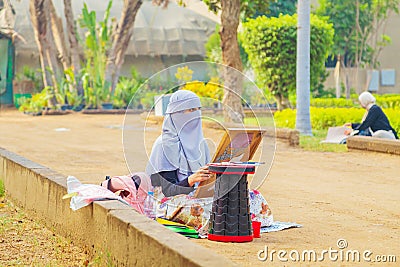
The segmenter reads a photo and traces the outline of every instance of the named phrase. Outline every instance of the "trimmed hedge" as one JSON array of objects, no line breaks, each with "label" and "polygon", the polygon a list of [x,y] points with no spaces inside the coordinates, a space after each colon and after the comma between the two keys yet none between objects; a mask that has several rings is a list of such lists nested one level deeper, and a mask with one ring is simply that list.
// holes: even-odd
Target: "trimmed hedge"
[{"label": "trimmed hedge", "polygon": [[[250,19],[245,23],[243,23],[243,31],[240,35],[244,49],[248,55],[249,61],[257,77],[257,83],[263,88],[267,88],[277,100],[279,106],[281,101],[285,100],[289,97],[289,93],[294,93],[296,89],[296,70],[297,14],[292,16],[288,15],[280,15],[279,18],[272,17],[260,16],[255,19]],[[311,14],[310,19],[310,86],[315,89],[323,87],[323,83],[327,76],[325,65],[325,61],[330,51],[333,41],[334,30],[333,25],[327,22],[325,16],[324,18]]]},{"label": "trimmed hedge", "polygon": [[[312,128],[319,130],[326,129],[330,127],[342,125],[347,122],[360,122],[362,118],[365,113],[365,110],[361,108],[323,108],[311,107],[310,111],[311,113],[311,120]],[[296,114],[296,110],[288,109],[283,110],[275,112],[274,117],[275,123],[277,127],[290,128],[295,128]],[[398,132],[400,132],[400,108],[394,109],[388,108],[383,110],[388,118],[393,128]]]},{"label": "trimmed hedge", "polygon": [[[331,107],[338,107],[347,108],[354,107],[358,105],[359,107],[358,101],[355,99],[335,98],[311,98],[310,101],[310,106],[313,107],[322,107],[326,108]],[[293,106],[296,106],[296,100],[293,101]]]},{"label": "trimmed hedge", "polygon": [[376,99],[377,104],[383,108],[390,108],[399,110],[400,108],[400,95],[374,95]]},{"label": "trimmed hedge", "polygon": [[[350,99],[340,98],[310,98],[310,107],[338,108],[340,107],[345,108],[356,107],[360,107],[358,100],[358,95],[352,95]],[[377,103],[380,107],[385,108],[400,109],[400,95],[387,94],[389,95],[374,95]],[[296,99],[292,101],[293,106],[296,106]]]},{"label": "trimmed hedge", "polygon": [[312,98],[314,99],[310,99],[310,105],[313,107],[346,107],[350,108],[355,106],[355,101],[351,99],[338,98]]}]

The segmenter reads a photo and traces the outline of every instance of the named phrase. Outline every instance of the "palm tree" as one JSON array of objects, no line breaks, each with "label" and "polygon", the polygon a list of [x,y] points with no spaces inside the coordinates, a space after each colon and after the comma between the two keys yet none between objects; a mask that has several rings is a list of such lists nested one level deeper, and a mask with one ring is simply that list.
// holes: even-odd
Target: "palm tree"
[{"label": "palm tree", "polygon": [[296,128],[301,134],[308,135],[312,135],[310,116],[310,0],[298,0],[298,18],[297,41],[297,64],[296,83],[297,105]]}]

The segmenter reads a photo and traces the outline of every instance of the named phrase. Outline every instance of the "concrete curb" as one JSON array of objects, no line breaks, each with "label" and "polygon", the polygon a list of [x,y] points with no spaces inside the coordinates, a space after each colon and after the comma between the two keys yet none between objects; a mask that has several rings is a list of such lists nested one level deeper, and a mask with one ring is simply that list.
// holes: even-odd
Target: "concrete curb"
[{"label": "concrete curb", "polygon": [[233,262],[195,243],[136,212],[131,208],[117,201],[99,201],[76,211],[69,208],[69,200],[62,200],[62,196],[67,193],[66,184],[66,176],[4,149],[0,148],[0,179],[4,181],[7,194],[15,203],[25,209],[29,215],[45,224],[48,228],[61,235],[71,239],[75,244],[85,247],[93,256],[97,252],[107,252],[111,254],[112,259],[116,266],[143,266],[147,265],[164,266],[235,266]]},{"label": "concrete curb", "polygon": [[363,136],[352,136],[347,139],[347,145],[348,149],[361,150],[373,151],[378,152],[400,155],[400,141],[398,140],[393,140]]},{"label": "concrete curb", "polygon": [[117,115],[130,114],[141,114],[145,111],[141,110],[129,109],[109,109],[111,110],[103,109],[84,109],[80,112],[83,114],[87,114],[91,115],[96,114]]}]

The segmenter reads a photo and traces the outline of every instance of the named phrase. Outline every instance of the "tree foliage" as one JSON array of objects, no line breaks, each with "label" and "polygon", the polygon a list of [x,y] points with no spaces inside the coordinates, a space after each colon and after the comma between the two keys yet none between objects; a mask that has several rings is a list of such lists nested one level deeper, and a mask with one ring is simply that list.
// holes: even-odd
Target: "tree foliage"
[{"label": "tree foliage", "polygon": [[[240,1],[241,7],[240,6],[242,22],[243,21],[247,18],[251,18],[255,16],[256,14],[261,13],[267,13],[269,4],[270,1],[262,0],[242,0]],[[212,12],[217,13],[222,10],[221,9],[221,0],[204,0],[203,2],[207,5]]]},{"label": "tree foliage", "polygon": [[[219,34],[219,25],[216,25],[216,29],[214,33],[210,36],[206,44],[205,43],[206,56],[206,60],[217,63],[222,64],[222,55],[221,42]],[[243,65],[245,69],[248,67],[248,58],[246,53],[243,47],[242,42],[239,38],[238,43],[239,41],[240,57]]]},{"label": "tree foliage", "polygon": [[267,14],[265,15],[268,17],[279,17],[279,15],[287,15],[285,14],[291,15],[295,14],[297,10],[296,11],[296,6],[297,0],[276,0],[278,1],[271,2],[269,6],[269,10]]},{"label": "tree foliage", "polygon": [[[248,19],[257,17],[263,15],[270,17],[277,17],[281,14],[285,15],[286,14],[292,15],[296,13],[296,6],[297,0],[272,0],[268,1],[264,0],[241,0],[241,10],[242,12],[241,17],[242,21],[246,21]],[[220,0],[204,0],[203,2],[207,4],[210,10],[214,12],[214,13],[218,13],[221,9]]]},{"label": "tree foliage", "polygon": [[[246,41],[242,43],[249,57],[249,61],[257,76],[258,85],[262,88],[268,89],[274,96],[277,100],[279,108],[288,99],[289,93],[295,92],[296,88],[296,61],[297,15],[282,15],[278,18],[261,16],[244,24],[244,30],[241,38]],[[311,27],[310,48],[310,86],[312,91],[321,86],[326,77],[325,60],[329,53],[333,40],[334,29],[332,25],[315,15],[311,15],[310,21]]]},{"label": "tree foliage", "polygon": [[320,5],[317,14],[329,17],[329,21],[333,23],[335,32],[333,50],[333,55],[341,55],[344,59],[344,67],[372,66],[373,68],[379,65],[378,57],[381,50],[391,42],[390,37],[384,34],[384,26],[385,22],[392,12],[398,13],[400,0],[319,0]]},{"label": "tree foliage", "polygon": [[[242,21],[264,15],[268,17],[277,17],[281,14],[285,15],[286,14],[293,15],[296,11],[296,4],[297,0],[279,0],[268,3],[268,1],[261,2],[257,2],[245,3],[246,1],[242,2],[243,13],[242,14]],[[208,41],[205,46],[206,54],[206,59],[212,62],[222,63],[222,58],[221,43],[219,34],[220,26],[216,24],[216,29],[214,33],[209,37]],[[239,43],[240,55],[243,65],[245,69],[249,67],[247,54],[244,50],[241,39],[238,40]],[[217,12],[220,10],[219,3],[221,1],[213,0],[215,1],[209,0],[205,1],[209,6],[210,10]],[[255,4],[258,9],[254,9]]]}]

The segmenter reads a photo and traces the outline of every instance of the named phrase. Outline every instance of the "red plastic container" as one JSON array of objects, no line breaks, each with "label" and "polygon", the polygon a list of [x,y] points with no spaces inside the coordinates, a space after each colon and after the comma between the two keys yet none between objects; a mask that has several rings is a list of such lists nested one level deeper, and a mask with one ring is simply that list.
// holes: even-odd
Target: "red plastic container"
[{"label": "red plastic container", "polygon": [[257,221],[252,221],[253,235],[254,238],[260,238],[261,222]]}]

